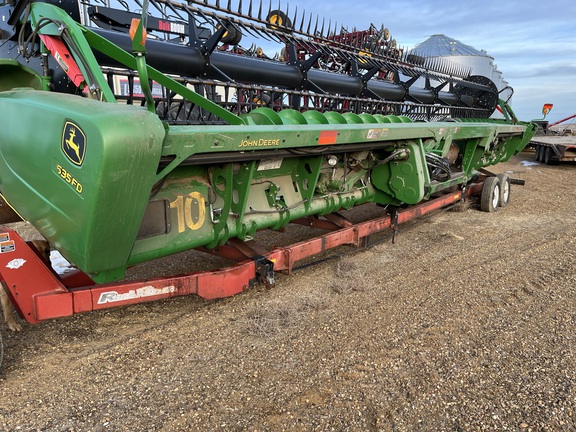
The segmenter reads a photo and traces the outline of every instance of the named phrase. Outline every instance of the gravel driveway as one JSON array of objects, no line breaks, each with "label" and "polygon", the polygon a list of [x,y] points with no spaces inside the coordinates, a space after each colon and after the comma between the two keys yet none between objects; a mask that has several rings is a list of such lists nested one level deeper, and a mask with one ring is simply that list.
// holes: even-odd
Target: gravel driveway
[{"label": "gravel driveway", "polygon": [[[446,211],[402,228],[395,245],[384,235],[379,244],[302,269],[289,277],[280,275],[274,290],[259,286],[232,298],[209,302],[192,297],[108,310],[24,326],[21,333],[9,333],[4,322],[0,326],[4,341],[4,364],[0,376],[0,430],[13,431],[283,431],[576,431],[576,187],[576,164],[523,166],[522,161],[532,161],[532,153],[526,152],[493,169],[526,180],[526,186],[513,186],[511,205],[492,214],[480,212],[473,206],[460,212]],[[132,276],[202,264],[197,254],[185,254],[135,269]]]}]

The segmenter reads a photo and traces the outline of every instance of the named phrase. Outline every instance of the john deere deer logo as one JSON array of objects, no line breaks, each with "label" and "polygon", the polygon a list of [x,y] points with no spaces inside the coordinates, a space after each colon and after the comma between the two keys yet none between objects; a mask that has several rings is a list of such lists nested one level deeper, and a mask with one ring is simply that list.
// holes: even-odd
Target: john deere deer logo
[{"label": "john deere deer logo", "polygon": [[65,123],[65,124],[62,136],[62,150],[69,160],[76,165],[81,166],[84,159],[86,148],[86,137],[83,131],[77,125],[69,121]]}]

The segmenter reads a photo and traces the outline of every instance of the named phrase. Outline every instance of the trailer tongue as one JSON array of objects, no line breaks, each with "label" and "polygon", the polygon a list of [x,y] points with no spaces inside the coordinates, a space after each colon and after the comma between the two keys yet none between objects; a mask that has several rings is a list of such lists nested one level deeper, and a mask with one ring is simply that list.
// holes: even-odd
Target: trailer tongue
[{"label": "trailer tongue", "polygon": [[[294,262],[319,250],[346,243],[361,245],[365,236],[482,191],[481,206],[490,212],[506,201],[509,179],[492,177],[484,184],[481,169],[508,159],[522,150],[536,130],[533,124],[519,122],[488,77],[472,76],[464,68],[420,57],[398,47],[385,28],[346,32],[297,12],[291,17],[280,10],[263,10],[263,4],[222,8],[219,2],[193,1],[183,4],[171,1],[143,2],[141,14],[119,9],[66,0],[56,3],[24,1],[0,4],[0,129],[0,190],[6,201],[80,271],[72,276],[57,277],[37,254],[13,231],[4,232],[0,260],[0,273],[17,308],[29,322],[101,308],[190,293],[212,299],[237,293],[258,279],[273,285],[275,271],[291,269]],[[225,270],[134,283],[122,282],[127,267],[195,247],[246,261]],[[250,243],[258,230],[280,230],[292,222],[304,221],[336,230],[319,240],[265,252]],[[391,209],[386,216],[355,226],[334,213],[364,203],[374,203]],[[259,47],[243,48],[238,43],[245,36],[276,43],[283,49],[275,58],[267,58]],[[505,119],[488,119],[498,106]]]}]

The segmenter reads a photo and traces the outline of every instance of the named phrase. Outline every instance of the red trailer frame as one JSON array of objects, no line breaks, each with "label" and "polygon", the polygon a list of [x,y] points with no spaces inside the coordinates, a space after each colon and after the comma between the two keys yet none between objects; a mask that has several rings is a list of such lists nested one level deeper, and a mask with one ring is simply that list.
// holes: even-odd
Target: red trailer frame
[{"label": "red trailer frame", "polygon": [[331,230],[329,233],[285,247],[279,247],[268,251],[253,242],[244,243],[236,239],[217,249],[209,252],[239,261],[238,263],[226,268],[191,273],[185,275],[136,281],[126,281],[96,285],[87,275],[79,271],[63,276],[58,275],[32,244],[26,243],[14,230],[7,230],[0,234],[0,276],[18,313],[32,324],[48,319],[69,316],[79,313],[173,297],[194,294],[209,300],[231,296],[246,290],[257,280],[261,280],[269,286],[274,286],[274,272],[280,271],[290,274],[296,262],[319,253],[345,244],[360,247],[365,245],[367,236],[390,228],[396,230],[398,225],[451,205],[482,191],[483,182],[473,184],[464,191],[458,191],[370,220],[354,224],[338,214],[327,215],[325,220],[312,217],[295,222]]}]

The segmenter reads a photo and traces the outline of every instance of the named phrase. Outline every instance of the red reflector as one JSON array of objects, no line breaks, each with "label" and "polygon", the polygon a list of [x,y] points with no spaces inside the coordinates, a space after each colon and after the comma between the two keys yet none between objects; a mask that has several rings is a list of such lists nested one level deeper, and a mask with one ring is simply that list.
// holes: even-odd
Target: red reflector
[{"label": "red reflector", "polygon": [[318,144],[322,145],[331,144],[335,144],[337,140],[338,135],[338,131],[322,131],[319,136],[318,143]]}]

